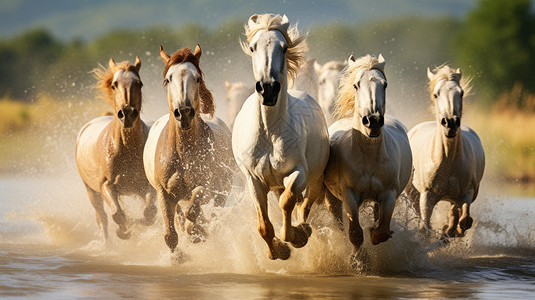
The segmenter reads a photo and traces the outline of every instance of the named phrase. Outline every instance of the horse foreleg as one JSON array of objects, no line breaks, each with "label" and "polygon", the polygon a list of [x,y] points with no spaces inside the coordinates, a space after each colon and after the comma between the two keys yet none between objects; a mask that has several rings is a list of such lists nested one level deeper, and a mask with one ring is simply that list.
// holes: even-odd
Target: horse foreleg
[{"label": "horse foreleg", "polygon": [[350,241],[353,245],[355,249],[355,254],[358,254],[364,239],[363,238],[363,231],[360,225],[359,220],[359,208],[362,202],[362,196],[360,193],[358,196],[352,188],[347,188],[343,200],[345,208],[349,221],[349,228],[348,233]]},{"label": "horse foreleg", "polygon": [[187,229],[188,234],[193,238],[194,243],[200,242],[205,240],[206,233],[202,227],[199,223],[199,219],[201,216],[202,211],[201,206],[204,202],[203,200],[205,196],[202,186],[197,186],[192,192],[187,208],[185,215],[185,218],[191,222],[188,226]]},{"label": "horse foreleg", "polygon": [[268,247],[268,255],[270,259],[274,260],[278,258],[284,260],[288,259],[290,255],[290,249],[286,244],[275,237],[274,229],[272,224],[269,219],[267,201],[268,188],[262,183],[253,179],[248,176],[247,181],[251,197],[254,199],[258,217],[258,230]]},{"label": "horse foreleg", "polygon": [[96,213],[96,217],[97,223],[103,233],[105,241],[108,237],[108,229],[107,231],[108,224],[108,220],[106,212],[103,205],[104,200],[100,194],[89,187],[89,186],[85,185],[89,198],[91,203],[95,209]]},{"label": "horse foreleg", "polygon": [[376,215],[378,219],[378,227],[370,230],[370,239],[372,244],[375,245],[387,241],[391,236],[393,232],[390,230],[390,226],[395,204],[396,198],[396,194],[394,190],[390,190],[382,193],[378,196],[378,204],[375,209],[380,211]]},{"label": "horse foreleg", "polygon": [[[306,179],[301,170],[296,170],[289,175],[288,177],[284,178],[284,183],[285,189],[279,199],[279,205],[283,214],[283,225],[280,232],[282,240],[292,243],[295,248],[299,248],[305,246],[308,241],[308,237],[306,225],[298,227],[292,226],[291,219],[292,213],[297,201],[302,195],[306,182]],[[304,210],[308,204],[303,204]],[[302,212],[308,215],[305,211]],[[304,214],[303,217],[307,217]],[[312,200],[311,205],[313,202],[313,198]]]},{"label": "horse foreleg", "polygon": [[458,205],[456,204],[452,204],[449,211],[448,212],[448,224],[444,225],[443,229],[442,230],[443,239],[445,239],[449,237],[455,237],[456,235],[456,228],[458,224],[459,220],[460,209]]},{"label": "horse foreleg", "polygon": [[420,231],[427,237],[431,228],[430,223],[431,216],[434,206],[437,203],[430,203],[432,202],[428,195],[429,194],[425,191],[420,194],[419,204],[421,221],[420,224]]},{"label": "horse foreleg", "polygon": [[473,221],[472,217],[470,215],[470,208],[471,204],[474,194],[472,190],[470,190],[465,197],[461,208],[461,215],[459,219],[457,230],[458,235],[460,236],[464,236],[466,230],[467,230],[472,227]]},{"label": "horse foreleg", "polygon": [[329,212],[330,212],[334,219],[339,229],[342,231],[344,230],[343,219],[343,202],[335,197],[325,186],[325,204]]},{"label": "horse foreleg", "polygon": [[164,222],[165,230],[165,234],[164,239],[168,247],[173,251],[174,251],[178,243],[178,236],[175,227],[175,214],[177,211],[177,207],[178,201],[171,195],[160,188],[157,194],[158,199]]},{"label": "horse foreleg", "polygon": [[102,184],[101,189],[101,193],[108,204],[112,210],[112,218],[118,226],[116,233],[119,238],[124,239],[130,239],[130,232],[127,231],[126,220],[126,216],[123,210],[120,205],[119,201],[119,197],[117,192],[115,188],[107,181]]},{"label": "horse foreleg", "polygon": [[151,191],[150,191],[145,194],[145,205],[143,213],[145,219],[143,223],[144,225],[149,226],[153,224],[155,220],[155,217],[157,213],[157,209],[155,204],[156,200],[156,196],[155,192],[151,187]]}]

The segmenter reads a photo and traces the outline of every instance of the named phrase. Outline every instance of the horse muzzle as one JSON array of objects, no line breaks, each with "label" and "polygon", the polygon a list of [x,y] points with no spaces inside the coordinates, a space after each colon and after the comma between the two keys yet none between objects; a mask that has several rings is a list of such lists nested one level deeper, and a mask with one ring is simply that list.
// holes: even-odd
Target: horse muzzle
[{"label": "horse muzzle", "polygon": [[127,106],[117,112],[117,116],[122,123],[125,128],[129,128],[133,127],[134,123],[137,119],[139,116],[139,112],[136,108],[129,106]]},{"label": "horse muzzle", "polygon": [[455,137],[459,128],[461,124],[460,122],[460,118],[458,116],[454,116],[451,118],[442,118],[441,120],[441,124],[443,127],[446,137],[451,138]]},{"label": "horse muzzle", "polygon": [[259,93],[262,97],[262,104],[268,106],[273,106],[277,103],[278,97],[279,92],[281,87],[279,82],[275,81],[271,83],[262,83],[258,81],[255,86],[257,93]]},{"label": "horse muzzle", "polygon": [[195,115],[195,109],[191,107],[184,107],[179,109],[175,109],[173,112],[174,116],[177,121],[179,128],[183,130],[187,130],[191,129]]},{"label": "horse muzzle", "polygon": [[384,116],[378,113],[374,113],[363,117],[362,120],[362,124],[367,128],[370,130],[368,136],[371,137],[377,137],[381,134],[381,129],[384,125]]}]

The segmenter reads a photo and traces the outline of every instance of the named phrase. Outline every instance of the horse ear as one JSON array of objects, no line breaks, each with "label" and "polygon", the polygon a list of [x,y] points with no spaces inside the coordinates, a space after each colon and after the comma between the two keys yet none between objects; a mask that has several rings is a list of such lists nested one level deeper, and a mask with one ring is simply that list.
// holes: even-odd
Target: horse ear
[{"label": "horse ear", "polygon": [[161,45],[160,46],[160,55],[162,59],[165,64],[169,64],[168,63],[170,59],[170,56],[166,53]]},{"label": "horse ear", "polygon": [[347,62],[349,65],[355,62],[355,59],[353,55],[351,54],[347,61]]},{"label": "horse ear", "polygon": [[249,27],[254,26],[257,22],[258,18],[258,14],[255,14],[251,16],[248,21],[248,25]]},{"label": "horse ear", "polygon": [[109,63],[110,64],[108,64],[110,68],[115,68],[116,66],[116,64],[113,58],[110,58]]},{"label": "horse ear", "polygon": [[288,30],[289,26],[289,21],[288,17],[284,14],[282,18],[281,24],[285,30]]},{"label": "horse ear", "polygon": [[318,76],[319,75],[321,74],[321,70],[322,66],[316,61],[314,61],[314,69]]},{"label": "horse ear", "polygon": [[230,87],[231,85],[226,79],[224,83],[225,84],[225,88],[228,90]]},{"label": "horse ear", "polygon": [[379,54],[378,61],[378,62],[382,69],[384,69],[384,67],[386,62],[383,56],[381,55],[383,54]]},{"label": "horse ear", "polygon": [[197,61],[200,61],[200,59],[202,52],[201,48],[199,44],[197,44],[194,51],[194,56],[196,57]]},{"label": "horse ear", "polygon": [[433,80],[431,79],[435,76],[434,75],[428,66],[427,71],[427,76],[429,80]]},{"label": "horse ear", "polygon": [[459,74],[463,74],[462,73],[460,68],[457,68],[455,72]]},{"label": "horse ear", "polygon": [[135,61],[134,66],[138,73],[139,73],[141,66],[141,62],[139,56],[136,56],[136,57]]}]

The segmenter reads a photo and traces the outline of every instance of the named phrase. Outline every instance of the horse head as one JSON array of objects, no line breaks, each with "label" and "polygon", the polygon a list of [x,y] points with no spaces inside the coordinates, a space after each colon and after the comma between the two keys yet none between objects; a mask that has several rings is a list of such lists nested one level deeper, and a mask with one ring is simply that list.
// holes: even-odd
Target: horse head
[{"label": "horse head", "polygon": [[446,137],[451,138],[455,137],[461,125],[462,110],[464,91],[461,85],[461,78],[462,74],[460,69],[453,70],[446,66],[442,66],[441,68],[437,69],[433,73],[428,67],[427,71],[427,75],[430,81],[430,88],[435,105],[437,121],[441,124],[444,133]]},{"label": "horse head", "polygon": [[110,58],[107,69],[103,67],[93,70],[98,82],[97,86],[103,94],[103,96],[114,109],[115,116],[119,119],[125,128],[131,128],[139,118],[142,101],[142,96],[141,92],[142,84],[139,74],[141,63],[139,57],[136,57],[135,64],[131,65],[126,61],[115,63],[114,59]]},{"label": "horse head", "polygon": [[249,18],[248,23],[245,28],[248,41],[248,44],[242,43],[243,50],[252,57],[253,73],[256,81],[255,86],[256,91],[262,99],[262,104],[268,106],[274,106],[277,102],[280,90],[282,86],[287,86],[288,74],[291,81],[293,80],[299,68],[306,60],[303,54],[307,49],[305,41],[305,36],[300,36],[296,28],[290,28],[289,19],[285,16],[267,14],[259,15],[255,14]]},{"label": "horse head", "polygon": [[194,119],[197,117],[199,112],[204,113],[213,114],[213,103],[212,96],[204,84],[202,72],[199,67],[199,63],[202,51],[199,45],[197,45],[193,54],[191,52],[189,48],[180,49],[171,56],[166,53],[161,45],[160,48],[160,55],[165,64],[164,77],[164,86],[167,90],[167,95],[170,112],[175,118],[180,129],[184,130],[188,130],[192,128]]},{"label": "horse head", "polygon": [[[384,120],[387,82],[384,73],[384,69],[385,61],[382,55],[379,55],[378,60],[369,56],[355,60],[352,55],[348,60],[348,68],[356,67],[354,71],[356,72],[353,82],[355,107],[354,116],[357,121],[362,123],[364,130],[369,137],[377,137],[381,134],[381,130],[384,124]],[[372,61],[367,67],[359,67],[359,61],[363,59]]]}]

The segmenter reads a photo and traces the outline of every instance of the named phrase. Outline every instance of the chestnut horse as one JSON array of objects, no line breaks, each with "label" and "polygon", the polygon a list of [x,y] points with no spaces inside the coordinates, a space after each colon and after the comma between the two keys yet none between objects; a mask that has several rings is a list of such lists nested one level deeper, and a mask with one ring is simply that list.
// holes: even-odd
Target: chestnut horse
[{"label": "chestnut horse", "polygon": [[[204,231],[199,223],[202,213],[201,206],[213,199],[216,206],[223,206],[230,191],[235,167],[231,152],[231,132],[222,120],[213,117],[215,108],[211,92],[207,89],[200,66],[201,49],[198,44],[193,54],[189,48],[180,49],[170,56],[160,46],[160,56],[165,64],[164,73],[164,85],[167,91],[167,97],[170,114],[162,116],[151,128],[144,152],[144,162],[147,178],[156,190],[163,216],[166,233],[165,242],[173,252],[178,243],[178,236],[175,227],[175,215],[180,222],[188,220],[187,231],[196,242],[204,239]],[[188,200],[188,206],[184,215],[178,203],[181,200]]]},{"label": "chestnut horse", "polygon": [[127,226],[127,219],[121,206],[119,199],[121,195],[137,195],[145,199],[144,222],[147,226],[154,222],[157,210],[155,204],[155,192],[146,178],[143,165],[143,148],[150,128],[140,118],[142,99],[141,89],[142,85],[139,73],[141,62],[137,56],[135,64],[131,65],[126,61],[117,64],[110,58],[108,69],[102,67],[94,70],[95,77],[98,81],[98,87],[106,101],[114,108],[114,114],[110,116],[102,116],[94,119],[83,126],[78,135],[76,147],[76,159],[78,170],[87,190],[89,198],[96,211],[97,222],[107,240],[108,234],[107,228],[108,222],[107,216],[103,204],[104,200],[111,207],[113,220],[118,226],[116,233],[122,239],[127,239],[131,236]]}]

